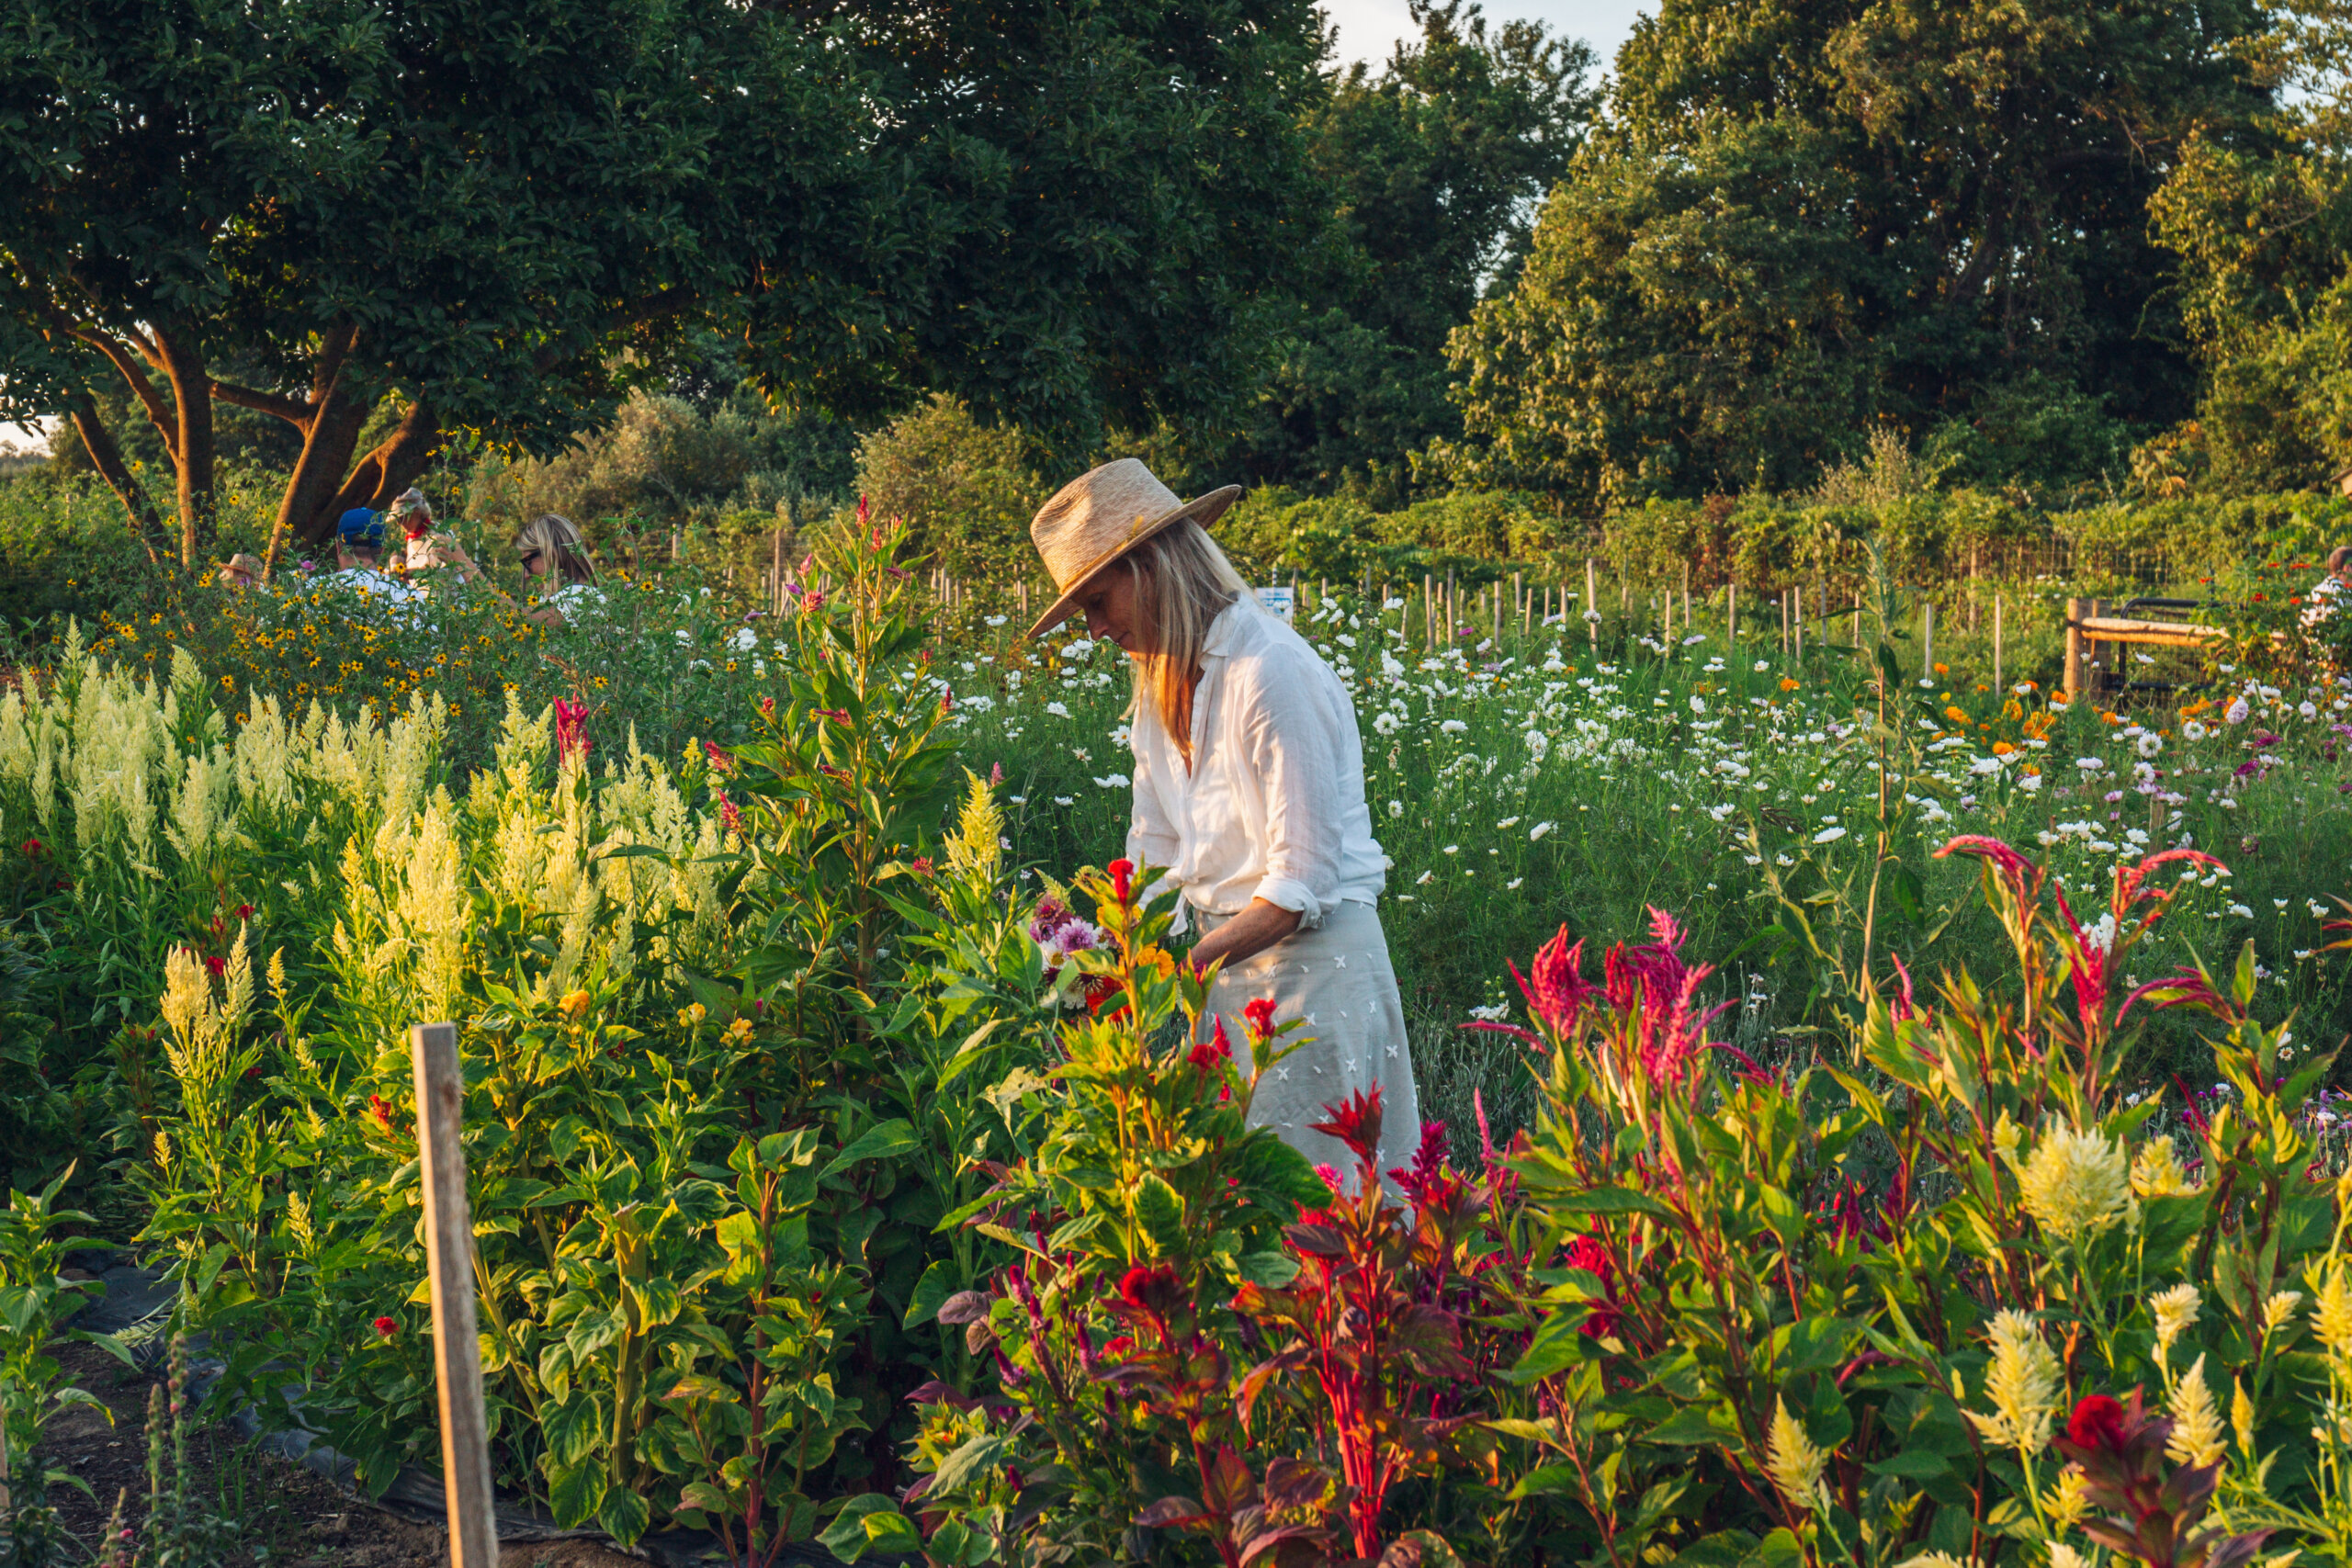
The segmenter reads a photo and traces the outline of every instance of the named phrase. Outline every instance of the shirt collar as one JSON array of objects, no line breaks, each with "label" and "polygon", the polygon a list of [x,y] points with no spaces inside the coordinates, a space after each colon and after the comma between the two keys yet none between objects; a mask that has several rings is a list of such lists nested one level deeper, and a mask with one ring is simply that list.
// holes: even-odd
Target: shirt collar
[{"label": "shirt collar", "polygon": [[1242,597],[1238,597],[1213,619],[1202,649],[1203,658],[1229,656],[1243,632],[1243,616],[1250,611]]}]

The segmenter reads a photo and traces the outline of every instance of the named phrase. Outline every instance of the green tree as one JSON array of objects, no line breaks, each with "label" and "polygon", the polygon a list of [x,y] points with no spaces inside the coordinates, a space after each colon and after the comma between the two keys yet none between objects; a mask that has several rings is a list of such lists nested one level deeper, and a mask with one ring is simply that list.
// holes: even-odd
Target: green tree
[{"label": "green tree", "polygon": [[[175,478],[175,553],[193,561],[212,512],[218,401],[278,418],[303,440],[281,500],[279,536],[322,538],[344,506],[385,498],[421,473],[445,432],[539,456],[610,416],[633,386],[655,384],[701,325],[741,340],[743,367],[772,394],[865,415],[907,403],[934,384],[958,389],[987,412],[1074,434],[1238,404],[1266,340],[1257,296],[1289,281],[1309,184],[1295,126],[1320,45],[1307,0],[1210,0],[1205,4],[847,0],[781,6],[590,0],[338,0],[226,7],[200,0],[8,0],[0,13],[0,222],[2,417],[62,412],[147,535],[166,531],[99,408],[101,389],[126,388],[154,431]],[[358,438],[380,408],[397,415],[369,451]]]},{"label": "green tree", "polygon": [[2289,10],[2257,67],[2291,89],[2250,136],[2202,131],[2192,139],[2150,206],[2156,235],[2181,256],[2183,315],[2206,372],[2197,419],[2167,443],[2206,490],[2242,494],[2296,490],[2326,480],[2352,467],[2352,104],[2344,87],[2352,60],[2352,7],[2323,0]]},{"label": "green tree", "polygon": [[1243,447],[1240,467],[1250,478],[1322,490],[1347,483],[1392,500],[1406,477],[1406,457],[1436,436],[1459,431],[1459,416],[1446,400],[1445,340],[1497,276],[1508,277],[1524,254],[1538,202],[1565,168],[1596,102],[1585,81],[1596,60],[1583,42],[1550,37],[1540,23],[1513,19],[1492,30],[1473,0],[1410,0],[1419,38],[1402,40],[1378,73],[1362,62],[1333,76],[1305,118],[1308,156],[1331,192],[1335,223],[1318,254],[1323,271],[1302,300]]},{"label": "green tree", "polygon": [[[2244,129],[2268,101],[2241,47],[2268,26],[2251,0],[2189,8],[2144,0],[2070,0],[2025,9],[1990,0],[1843,0],[1825,6],[1667,0],[1624,46],[1608,113],[1547,206],[1518,288],[1484,304],[1451,344],[1467,437],[1442,455],[1457,477],[1539,484],[1582,502],[1804,483],[1882,422],[1921,431],[1996,404],[2005,431],[2101,417],[2153,426],[2187,412],[2195,380],[2167,295],[2169,257],[2147,235],[2147,200],[2198,128]],[[2086,453],[2118,448],[2104,436],[2076,443]]]}]

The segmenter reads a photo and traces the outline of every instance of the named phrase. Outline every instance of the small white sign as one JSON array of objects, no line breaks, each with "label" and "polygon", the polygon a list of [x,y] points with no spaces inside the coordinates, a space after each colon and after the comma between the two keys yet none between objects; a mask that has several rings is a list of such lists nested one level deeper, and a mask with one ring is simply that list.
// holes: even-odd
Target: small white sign
[{"label": "small white sign", "polygon": [[1277,616],[1287,623],[1295,623],[1295,592],[1287,586],[1261,586],[1256,590],[1259,604],[1267,613]]}]

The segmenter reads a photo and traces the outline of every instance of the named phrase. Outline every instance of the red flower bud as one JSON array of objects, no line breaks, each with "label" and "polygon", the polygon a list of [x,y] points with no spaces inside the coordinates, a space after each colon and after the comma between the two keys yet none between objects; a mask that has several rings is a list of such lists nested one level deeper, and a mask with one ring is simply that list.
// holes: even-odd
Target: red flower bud
[{"label": "red flower bud", "polygon": [[1131,861],[1122,858],[1111,863],[1108,868],[1114,899],[1123,905],[1129,901],[1135,867]]},{"label": "red flower bud", "polygon": [[389,1316],[379,1316],[373,1322],[373,1327],[379,1337],[388,1340],[393,1337],[399,1327],[396,1320]]},{"label": "red flower bud", "polygon": [[1249,1032],[1253,1041],[1262,1040],[1270,1035],[1274,1028],[1273,1016],[1276,1004],[1272,998],[1259,998],[1246,1004],[1243,1010]]}]

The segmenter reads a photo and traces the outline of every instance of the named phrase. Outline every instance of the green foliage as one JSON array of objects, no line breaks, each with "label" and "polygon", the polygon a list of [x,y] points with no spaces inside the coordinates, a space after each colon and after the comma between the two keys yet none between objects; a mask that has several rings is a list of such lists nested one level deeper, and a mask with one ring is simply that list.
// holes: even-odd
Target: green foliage
[{"label": "green foliage", "polygon": [[2175,9],[2084,0],[2030,17],[1991,4],[1771,9],[1694,0],[1667,6],[1622,51],[1610,115],[1551,196],[1518,287],[1482,304],[1451,343],[1466,437],[1439,454],[1456,479],[1534,484],[1584,506],[1808,484],[1880,419],[1919,430],[1937,421],[1970,477],[2082,482],[2120,457],[2118,425],[2167,423],[2188,412],[2190,367],[2148,327],[2166,265],[2144,231],[2162,165],[2149,149],[2239,132],[2268,98],[2238,47],[2269,24],[2250,6],[2192,20]]},{"label": "green foliage", "polygon": [[[697,4],[666,9],[540,0],[515,15],[467,0],[181,17],[141,0],[33,12],[0,143],[10,405],[21,413],[72,412],[87,450],[152,541],[164,542],[157,508],[106,430],[95,390],[122,385],[168,438],[183,567],[209,546],[215,491],[214,400],[277,417],[305,436],[280,505],[282,526],[315,541],[345,505],[386,499],[421,473],[444,431],[547,457],[696,348],[702,326],[743,344],[741,367],[766,388],[870,419],[937,385],[1068,437],[1234,407],[1263,354],[1261,295],[1290,280],[1310,185],[1295,127],[1320,40],[1304,0],[1227,0],[1175,13],[1155,4],[949,8],[919,28],[882,3],[804,12]],[[360,450],[371,414],[393,414],[372,451]],[[182,159],[160,124],[204,151]]]},{"label": "green foliage", "polygon": [[89,1215],[55,1206],[68,1178],[63,1173],[35,1192],[10,1190],[7,1208],[0,1211],[0,1447],[6,1452],[0,1481],[6,1488],[7,1508],[0,1513],[0,1539],[6,1539],[7,1568],[40,1568],[52,1561],[63,1561],[62,1539],[46,1500],[50,1488],[66,1483],[89,1492],[88,1483],[66,1470],[49,1470],[35,1450],[47,1421],[61,1409],[77,1405],[107,1413],[102,1402],[64,1380],[62,1367],[50,1353],[55,1338],[98,1345],[129,1361],[129,1355],[113,1337],[65,1327],[72,1314],[104,1291],[95,1280],[67,1281],[61,1276],[74,1251],[100,1244],[65,1235],[66,1227],[89,1224]]}]

